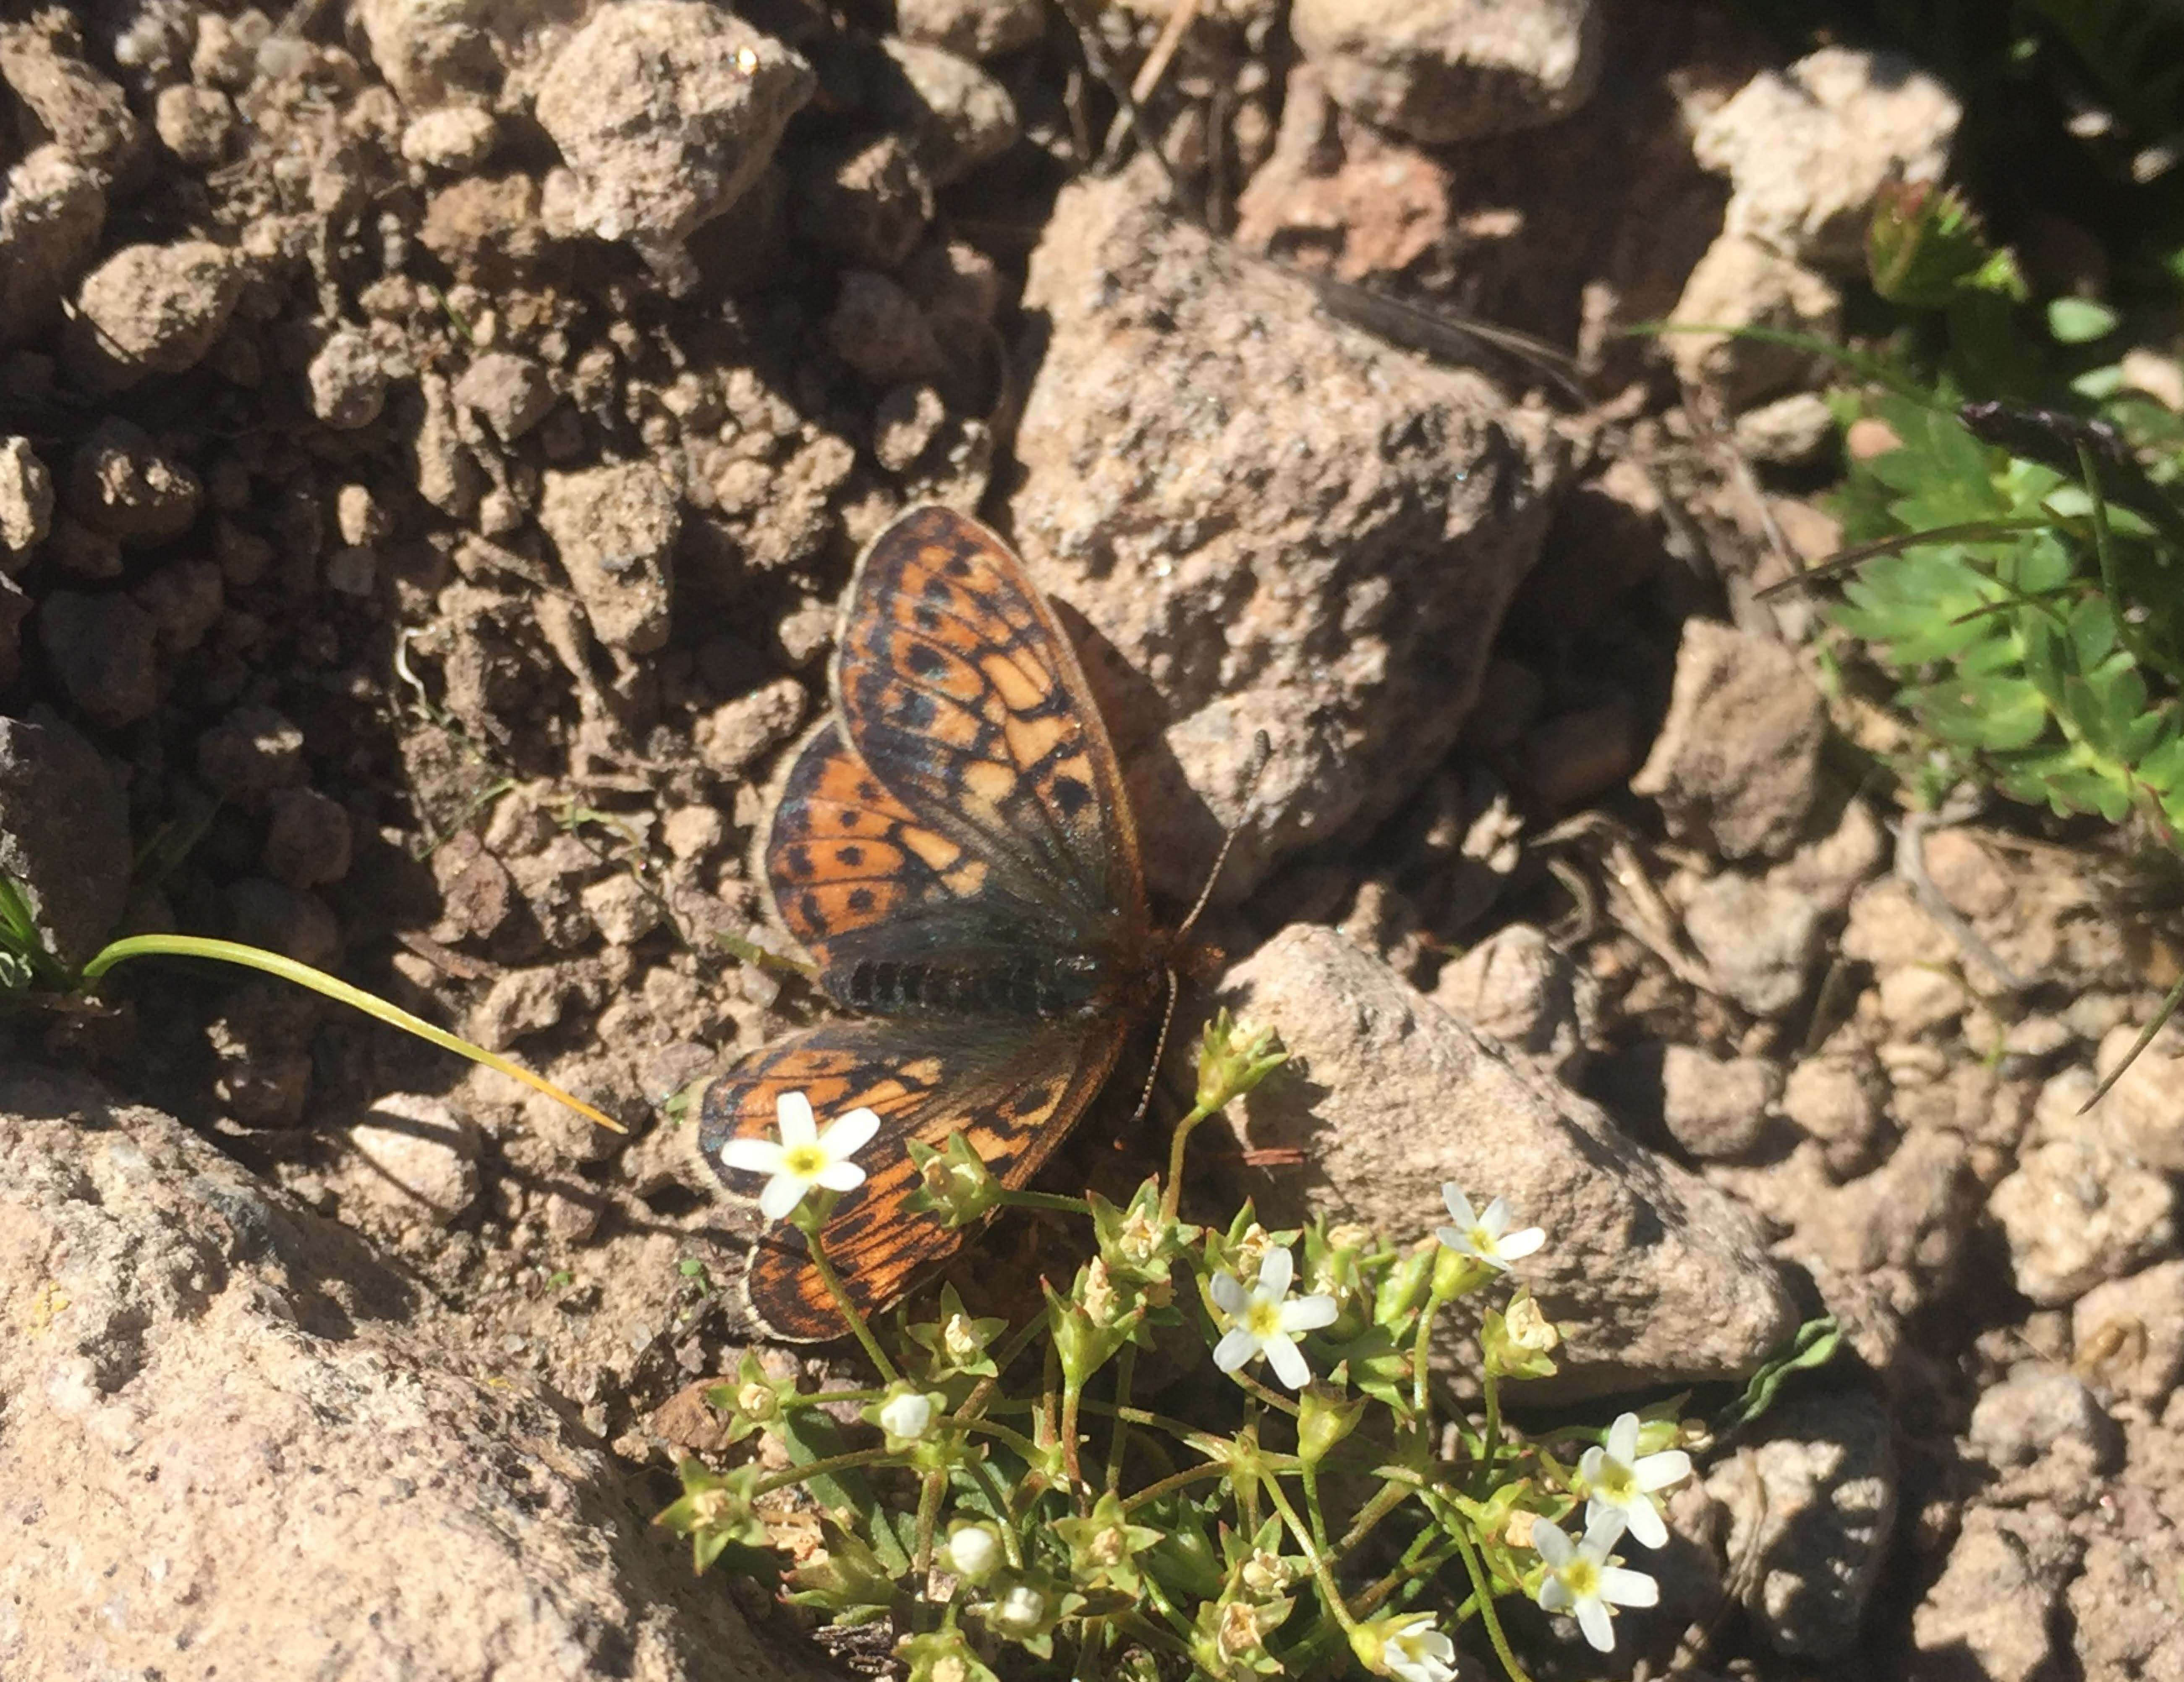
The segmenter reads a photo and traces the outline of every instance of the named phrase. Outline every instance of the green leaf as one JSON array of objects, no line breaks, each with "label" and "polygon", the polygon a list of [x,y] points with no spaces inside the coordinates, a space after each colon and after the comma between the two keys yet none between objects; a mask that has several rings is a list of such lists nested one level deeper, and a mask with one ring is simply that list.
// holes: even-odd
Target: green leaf
[{"label": "green leaf", "polygon": [[2059,344],[2071,345],[2086,344],[2104,338],[2115,330],[2120,318],[2106,306],[2089,299],[2065,297],[2052,299],[2046,309],[2050,335]]},{"label": "green leaf", "polygon": [[2117,645],[2117,624],[2114,610],[2103,596],[2087,596],[2070,612],[2068,622],[2071,662],[2079,673],[2090,673],[2114,651]]},{"label": "green leaf", "polygon": [[2173,715],[2161,719],[2162,729],[2168,738],[2147,750],[2139,759],[2137,768],[2139,777],[2159,792],[2184,791],[2184,735],[2175,734],[2178,722]]},{"label": "green leaf", "polygon": [[1800,1325],[1783,1353],[1763,1364],[1752,1376],[1743,1395],[1713,1422],[1716,1434],[1722,1434],[1757,1420],[1771,1408],[1784,1382],[1793,1372],[1819,1368],[1834,1358],[1841,1342],[1839,1326],[1834,1316],[1822,1316]]},{"label": "green leaf", "polygon": [[2036,687],[2020,678],[1968,678],[1958,676],[1913,690],[1909,698],[1913,708],[1933,731],[1950,741],[1979,750],[2005,751],[2024,748],[2037,740],[2047,727],[2050,712]]}]

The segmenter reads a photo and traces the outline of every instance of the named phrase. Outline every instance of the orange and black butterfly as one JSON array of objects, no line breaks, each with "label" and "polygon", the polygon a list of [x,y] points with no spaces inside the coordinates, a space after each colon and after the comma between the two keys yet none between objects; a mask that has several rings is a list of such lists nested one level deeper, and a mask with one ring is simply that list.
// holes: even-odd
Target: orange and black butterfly
[{"label": "orange and black butterfly", "polygon": [[[905,514],[861,558],[845,600],[832,674],[833,715],[800,748],[761,847],[766,874],[784,923],[815,959],[818,986],[860,1020],[831,1021],[779,1039],[707,1087],[701,1101],[700,1148],[718,1175],[730,1140],[772,1135],[782,1093],[802,1092],[822,1120],[863,1106],[882,1118],[878,1137],[856,1154],[867,1178],[840,1199],[822,1233],[828,1259],[861,1309],[887,1305],[963,1237],[904,1205],[918,1182],[906,1146],[963,1133],[1000,1182],[1016,1188],[1037,1171],[1087,1107],[1165,991],[1167,942],[1151,929],[1138,841],[1117,759],[1070,644],[1017,559],[995,534],[970,517],[933,506]],[[777,1226],[753,1248],[747,1277],[753,1310],[769,1330],[789,1340],[830,1339],[847,1330],[794,1231]]]}]

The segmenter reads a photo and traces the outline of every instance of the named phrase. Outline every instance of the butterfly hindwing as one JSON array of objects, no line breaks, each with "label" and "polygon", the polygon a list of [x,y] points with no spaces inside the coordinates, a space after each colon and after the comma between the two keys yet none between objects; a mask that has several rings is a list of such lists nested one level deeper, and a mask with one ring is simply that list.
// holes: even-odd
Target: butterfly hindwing
[{"label": "butterfly hindwing", "polygon": [[[1112,1017],[1045,1023],[1029,1035],[994,1031],[985,1024],[907,1025],[872,1019],[828,1022],[776,1041],[706,1087],[700,1108],[699,1148],[726,1181],[719,1154],[732,1137],[773,1136],[780,1095],[800,1091],[822,1118],[866,1106],[881,1116],[879,1134],[858,1156],[869,1165],[865,1182],[841,1196],[822,1232],[823,1246],[844,1288],[863,1311],[883,1306],[903,1294],[925,1270],[958,1248],[966,1235],[905,1205],[918,1182],[907,1148],[912,1139],[939,1148],[961,1131],[1002,1183],[1017,1187],[1035,1174],[1106,1080],[1128,1032],[1127,1022]],[[754,1314],[777,1336],[800,1342],[841,1337],[847,1327],[795,1237],[765,1237],[754,1247],[745,1278]]]}]

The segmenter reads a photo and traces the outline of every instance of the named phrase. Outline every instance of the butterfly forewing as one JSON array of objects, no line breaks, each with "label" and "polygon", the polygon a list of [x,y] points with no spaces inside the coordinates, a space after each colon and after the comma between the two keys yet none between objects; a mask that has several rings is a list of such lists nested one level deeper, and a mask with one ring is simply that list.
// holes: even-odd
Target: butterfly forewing
[{"label": "butterfly forewing", "polygon": [[1116,760],[1070,644],[1011,550],[981,524],[937,506],[908,514],[874,541],[860,564],[846,612],[836,671],[836,701],[852,745],[878,780],[933,826],[957,836],[1025,896],[1056,899],[1087,919],[1144,919],[1144,893],[1134,830]]}]

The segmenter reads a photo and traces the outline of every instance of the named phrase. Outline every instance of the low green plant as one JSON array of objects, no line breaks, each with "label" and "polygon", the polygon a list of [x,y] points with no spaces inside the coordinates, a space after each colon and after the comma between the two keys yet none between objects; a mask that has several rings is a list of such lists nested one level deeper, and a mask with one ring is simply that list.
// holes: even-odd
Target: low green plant
[{"label": "low green plant", "polygon": [[[1223,1014],[1207,1027],[1199,1051],[1196,1103],[1175,1131],[1167,1174],[1149,1178],[1126,1204],[1003,1189],[967,1148],[920,1154],[920,1216],[965,1225],[1005,1204],[1067,1210],[1087,1225],[1093,1258],[1021,1325],[972,1315],[950,1287],[925,1316],[868,1324],[836,1282],[819,1240],[838,1183],[872,1129],[855,1110],[818,1130],[800,1094],[784,1100],[782,1142],[747,1141],[747,1170],[767,1176],[760,1207],[798,1228],[871,1367],[869,1383],[808,1391],[746,1355],[737,1377],[709,1393],[734,1447],[723,1465],[684,1461],[682,1495],[658,1520],[688,1538],[699,1571],[728,1562],[843,1627],[887,1620],[912,1679],[953,1682],[1010,1675],[1123,1678],[1390,1675],[1412,1682],[1450,1682],[1457,1635],[1474,1628],[1513,1679],[1525,1676],[1496,1605],[1514,1595],[1574,1616],[1595,1648],[1612,1648],[1613,1607],[1652,1604],[1654,1581],[1615,1558],[1618,1545],[1664,1542],[1658,1493],[1685,1476],[1704,1431],[1677,1423],[1673,1403],[1597,1428],[1518,1433],[1503,1412],[1505,1388],[1550,1375],[1560,1335],[1507,1267],[1545,1241],[1496,1201],[1478,1212],[1456,1187],[1444,1188],[1453,1223],[1417,1247],[1398,1247],[1355,1225],[1268,1232],[1247,1206],[1222,1229],[1184,1223],[1178,1199],[1192,1132],[1283,1061],[1272,1035],[1239,1028]],[[1475,1316],[1477,1407],[1453,1410],[1428,1371],[1437,1329],[1460,1302]],[[800,1507],[816,1506],[823,1544],[793,1567],[772,1544]],[[1139,1400],[1138,1376],[1148,1360],[1170,1375],[1159,1409]]]},{"label": "low green plant", "polygon": [[424,1020],[377,996],[280,953],[234,942],[176,934],[135,935],[109,943],[78,970],[72,971],[52,954],[40,934],[28,897],[18,882],[0,875],[0,995],[31,997],[87,994],[114,966],[135,958],[168,957],[214,961],[264,973],[314,992],[530,1087],[615,1132],[626,1130],[604,1113],[516,1063]]},{"label": "low green plant", "polygon": [[2064,816],[2094,815],[2118,827],[2125,842],[2184,855],[2184,513],[2171,489],[2184,480],[2184,418],[2128,387],[2111,349],[2119,318],[2101,304],[2070,297],[2051,299],[2029,332],[2026,289],[2014,259],[1989,245],[1977,220],[1953,193],[1907,187],[1885,197],[1869,231],[1869,265],[1875,291],[1908,316],[1908,326],[1882,356],[1855,365],[1863,379],[1835,396],[1843,422],[1878,423],[1884,448],[1853,453],[1833,503],[1852,546],[1819,569],[1842,584],[1829,617],[1896,685],[1895,700],[1916,728],[1914,749],[1897,760],[1899,774],[1930,809],[1960,787],[1981,789]]}]

